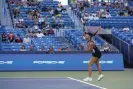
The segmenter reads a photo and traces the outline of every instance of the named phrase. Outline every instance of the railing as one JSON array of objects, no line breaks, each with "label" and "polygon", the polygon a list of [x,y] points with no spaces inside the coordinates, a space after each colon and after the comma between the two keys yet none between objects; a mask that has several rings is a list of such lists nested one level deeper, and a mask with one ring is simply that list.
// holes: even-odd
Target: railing
[{"label": "railing", "polygon": [[10,7],[9,3],[7,3],[8,5],[10,15],[12,23],[13,28],[14,28],[14,24],[13,19],[12,11]]},{"label": "railing", "polygon": [[128,62],[129,64],[133,64],[133,46],[126,42],[127,41],[122,40],[118,37],[114,35],[112,37],[113,45],[117,47],[120,51],[121,52],[122,52],[124,56],[124,60]]}]

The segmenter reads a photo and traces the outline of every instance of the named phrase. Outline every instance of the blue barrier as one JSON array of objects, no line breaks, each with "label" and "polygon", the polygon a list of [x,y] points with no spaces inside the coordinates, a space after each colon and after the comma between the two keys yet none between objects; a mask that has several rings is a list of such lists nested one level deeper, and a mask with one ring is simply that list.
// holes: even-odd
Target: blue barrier
[{"label": "blue barrier", "polygon": [[129,2],[130,6],[132,6],[133,8],[133,1],[131,1]]},{"label": "blue barrier", "polygon": [[130,64],[133,64],[133,54],[132,56],[133,50],[133,46],[132,46],[128,49],[130,49]]},{"label": "blue barrier", "polygon": [[[87,53],[89,54],[0,54],[0,71],[18,71],[35,70],[88,70],[88,63],[91,56],[91,54]],[[120,54],[103,54],[102,58],[100,60],[101,66],[103,70],[124,70],[123,61],[123,56]],[[94,64],[92,69],[97,70],[96,66]]]}]

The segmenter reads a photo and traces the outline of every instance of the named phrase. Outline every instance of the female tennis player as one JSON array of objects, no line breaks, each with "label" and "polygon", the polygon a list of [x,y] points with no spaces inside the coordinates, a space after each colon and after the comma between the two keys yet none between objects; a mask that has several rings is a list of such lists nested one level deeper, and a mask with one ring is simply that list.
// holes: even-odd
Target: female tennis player
[{"label": "female tennis player", "polygon": [[101,57],[102,56],[100,51],[93,41],[92,39],[93,35],[94,37],[100,29],[100,27],[94,34],[90,33],[85,33],[85,35],[84,35],[87,41],[88,41],[88,45],[86,49],[84,50],[91,52],[92,52],[92,56],[89,63],[89,74],[87,75],[90,75],[86,78],[82,80],[87,81],[92,81],[91,75],[92,73],[92,65],[95,63],[98,69],[99,73],[98,81],[100,81],[104,76],[101,72],[101,68],[99,62],[99,60]]}]

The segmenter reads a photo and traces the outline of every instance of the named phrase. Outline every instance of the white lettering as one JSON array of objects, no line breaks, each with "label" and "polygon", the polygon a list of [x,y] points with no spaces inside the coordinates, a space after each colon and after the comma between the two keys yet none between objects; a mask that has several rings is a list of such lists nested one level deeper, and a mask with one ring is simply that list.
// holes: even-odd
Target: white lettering
[{"label": "white lettering", "polygon": [[113,64],[113,60],[111,61],[107,61],[108,64]]},{"label": "white lettering", "polygon": [[101,61],[98,63],[104,64],[107,62],[105,61]]},{"label": "white lettering", "polygon": [[0,61],[0,64],[13,64],[13,61]]},{"label": "white lettering", "polygon": [[84,65],[85,64],[89,63],[89,61],[83,61]]},{"label": "white lettering", "polygon": [[[111,61],[101,61],[98,63],[103,64],[113,64],[113,60]],[[91,61],[83,61],[83,64],[87,64]]]},{"label": "white lettering", "polygon": [[66,62],[64,61],[33,61],[33,64],[64,64]]}]

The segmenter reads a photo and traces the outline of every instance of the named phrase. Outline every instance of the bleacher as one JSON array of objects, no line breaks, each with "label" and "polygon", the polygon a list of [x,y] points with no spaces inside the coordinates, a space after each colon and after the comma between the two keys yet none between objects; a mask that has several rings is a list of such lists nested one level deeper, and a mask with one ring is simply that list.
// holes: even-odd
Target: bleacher
[{"label": "bleacher", "polygon": [[[17,7],[20,9],[20,16],[18,16],[24,19],[24,24],[26,25],[30,25],[30,27],[33,27],[34,23],[34,21],[29,19],[27,16],[26,12],[29,10],[38,10],[36,9],[40,10],[41,16],[46,17],[44,16],[48,16],[48,17],[50,20],[50,24],[48,25],[52,25],[53,23],[53,19],[51,14],[49,13],[51,12],[43,12],[42,9],[44,6],[47,7],[51,7],[55,9],[59,8],[58,7],[58,3],[60,3],[56,1],[54,2],[43,2],[38,5],[40,6],[27,6],[29,7],[20,6],[18,7],[17,5],[13,4],[9,4],[10,9],[11,11],[11,15],[13,19],[13,24],[15,21],[14,16],[12,10]],[[60,16],[57,17],[60,18],[63,20],[64,27],[70,27],[74,28],[74,24],[72,20],[68,15],[66,12],[60,12]],[[40,24],[39,21],[38,24]]]},{"label": "bleacher", "polygon": [[[80,51],[84,51],[84,50],[81,46],[83,43],[86,49],[87,47],[87,42],[84,38],[83,40],[83,36],[84,32],[81,30],[68,30],[66,31],[65,32],[65,37],[73,44],[76,49]],[[106,42],[107,44],[107,42],[98,36],[97,36],[93,38],[94,41],[97,46],[100,50],[104,52],[108,52],[111,53],[111,52],[118,53],[119,51],[113,46],[109,44],[107,46],[110,48],[108,49],[110,50],[106,51],[102,48],[105,44]]]},{"label": "bleacher", "polygon": [[127,31],[123,31],[123,29],[121,29],[113,28],[112,30],[112,34],[116,36],[122,40],[126,42],[130,45],[132,45],[131,40],[132,42],[133,37],[132,30],[125,32]]},{"label": "bleacher", "polygon": [[19,43],[2,43],[1,46],[1,50],[4,51],[20,51],[21,50],[21,46],[24,45],[25,45],[27,51],[30,51],[30,45],[32,44],[28,43],[27,44]]},{"label": "bleacher", "polygon": [[[81,43],[84,43],[85,47],[87,47],[87,43],[82,37],[85,31],[77,29],[71,29],[73,30],[69,30],[65,31],[65,36],[69,43],[63,41],[58,39],[66,39],[63,37],[56,37],[55,35],[47,36],[46,36],[42,38],[34,38],[30,37],[32,42],[30,43],[25,44],[23,43],[14,43],[16,42],[11,43],[7,42],[8,43],[1,43],[1,50],[6,51],[20,51],[21,46],[24,45],[26,46],[26,50],[29,51],[30,51],[30,45],[32,45],[36,51],[40,51],[42,46],[44,47],[45,51],[47,51],[51,45],[53,47],[55,51],[58,51],[60,47],[61,48],[70,47],[71,51],[75,48],[77,49],[73,51],[79,50],[80,51],[84,51],[81,47]],[[51,16],[50,12],[43,12],[42,9],[44,7],[51,7],[55,9],[58,8],[58,3],[60,3],[56,1],[52,2],[48,1],[49,2],[42,2],[37,6],[28,6],[26,7],[22,6],[18,6],[14,4],[9,4],[10,9],[12,18],[13,18],[13,22],[15,22],[15,19],[12,10],[17,7],[20,11],[20,16],[16,17],[19,18],[23,18],[24,20],[24,25],[28,25],[27,24],[31,27],[33,27],[34,23],[34,21],[28,18],[27,13],[25,13],[29,10],[34,10],[38,9],[40,12],[41,16],[45,17],[46,15],[50,20],[50,24],[54,23],[53,22],[52,15]],[[1,33],[4,32],[6,32],[7,35],[10,31],[11,32],[16,35],[19,34],[22,39],[26,36],[27,32],[26,28],[23,28],[19,30],[17,29],[7,29],[5,28],[1,30]],[[60,17],[63,21],[64,19],[64,26],[67,27],[74,27],[74,23],[73,23],[71,18],[70,18],[66,12],[60,12],[61,16],[60,14],[59,19]],[[97,36],[94,39],[95,42],[98,47],[102,50],[102,46],[107,42]],[[87,8],[86,7],[85,12],[89,11],[93,13],[94,12],[101,9],[105,9],[107,7],[90,7],[92,8]],[[110,53],[111,51],[118,52],[118,50],[113,47],[114,46],[108,44],[108,45],[110,49]],[[112,14],[117,12],[118,10],[111,7],[109,8],[112,13]],[[38,21],[38,25],[40,26],[40,24]],[[73,46],[73,47],[69,45],[72,44]],[[110,20],[112,20],[111,17]],[[97,24],[100,25],[102,24]],[[103,18],[102,20],[104,20]]]},{"label": "bleacher", "polygon": [[[63,37],[55,37],[55,35],[48,35],[50,36],[46,36],[42,38],[33,38],[29,36],[31,40],[31,43],[17,43],[13,41],[11,44],[8,40],[5,42],[1,42],[0,47],[1,50],[4,51],[19,51],[21,50],[21,46],[24,45],[25,45],[26,49],[26,51],[30,51],[30,46],[33,46],[33,49],[36,51],[41,51],[41,47],[43,46],[44,47],[44,51],[48,51],[49,47],[51,47],[51,45],[54,49],[54,51],[58,51],[60,48],[64,48],[69,47],[71,51],[75,50],[71,45],[71,44],[64,40],[67,40]],[[15,21],[20,18],[24,19],[24,24],[25,26],[28,25],[31,27],[35,24],[33,20],[28,18],[27,14],[25,13],[29,10],[35,10],[39,9],[41,16],[43,16],[45,19],[46,15],[48,17],[50,21],[50,25],[54,24],[53,23],[52,14],[51,16],[50,12],[43,12],[42,9],[44,7],[51,7],[55,9],[59,8],[58,7],[59,2],[55,1],[54,2],[50,1],[46,2],[42,2],[37,6],[29,6],[25,7],[23,6],[19,6],[15,4],[9,4],[10,11],[13,23],[14,23],[14,27],[15,25]],[[20,36],[23,40],[27,33],[27,31],[25,27],[23,28],[10,28],[4,27],[6,28],[1,28],[0,33],[2,34],[4,31],[8,36],[9,32],[12,32],[16,37],[18,33],[19,35],[20,33]],[[61,15],[57,17],[60,18],[63,20],[64,27],[69,27],[73,28],[74,26],[74,24],[72,20],[68,15],[66,12],[60,12]],[[14,8],[19,8],[20,12],[20,15],[18,17],[14,18],[13,11]],[[38,21],[38,25],[41,30],[41,28],[40,23]]]},{"label": "bleacher", "polygon": [[[84,13],[97,13],[95,12],[99,11],[103,9],[104,11],[107,7],[99,6],[100,7],[96,6],[98,7],[85,8]],[[118,13],[119,9],[111,8],[113,7],[108,7],[109,9],[111,16],[113,16],[113,17],[118,15]]]},{"label": "bleacher", "polygon": [[106,10],[108,8],[110,12],[111,16],[116,17],[114,16],[118,16],[119,9],[114,8],[110,6],[109,7],[103,6],[95,6],[87,8],[86,7],[82,13],[81,13],[79,9],[77,8],[78,9],[73,9],[76,8],[75,5],[72,5],[73,10],[76,15],[80,18],[81,18],[83,13],[88,13],[92,14],[93,13],[97,13],[97,11],[104,10]]},{"label": "bleacher", "polygon": [[93,21],[87,21],[86,25],[89,26],[100,26],[104,28],[113,28],[111,27],[119,28],[123,28],[128,26],[129,28],[133,28],[133,24],[132,26],[133,22],[133,17],[131,16],[123,17],[125,16],[120,16],[116,17],[113,17],[104,19],[100,19],[96,21],[92,20]]},{"label": "bleacher", "polygon": [[[61,41],[63,40],[59,40],[64,38],[62,37],[44,37],[42,38],[32,38],[33,44],[34,44],[37,51],[40,51],[42,46],[44,46],[45,51],[49,51],[48,50],[51,45],[53,47],[55,51],[59,51],[60,48],[66,48],[68,46],[69,48],[70,45],[64,42]],[[70,47],[71,52],[72,51],[76,51],[77,50],[72,50],[74,49]]]},{"label": "bleacher", "polygon": [[[32,43],[23,44],[25,43],[16,43],[14,42],[10,43],[8,39],[8,37],[6,42],[1,42],[0,46],[0,50],[5,51],[20,51],[22,45],[25,45],[26,49],[29,50],[29,48],[31,44]],[[3,27],[5,28],[0,28],[0,34],[2,34],[4,32],[8,35],[10,32],[14,34],[15,36],[15,37],[19,34],[22,39],[24,38],[26,34],[24,30],[22,29],[15,29],[11,27]]]},{"label": "bleacher", "polygon": [[[111,6],[107,7],[105,6],[94,6],[87,8],[85,8],[82,12],[77,8],[74,6],[76,5],[72,5],[73,10],[75,14],[80,18],[78,19],[81,19],[83,14],[86,13],[92,14],[93,13],[97,13],[97,11],[104,10],[106,10],[108,7],[109,12],[110,12],[111,16],[110,18],[101,18],[98,20],[89,20],[86,22],[86,26],[100,26],[104,28],[113,28],[111,27],[119,28],[123,28],[127,26],[131,28],[133,28],[133,24],[132,26],[133,22],[133,17],[131,16],[119,16],[119,13],[121,10],[122,9],[114,8]],[[76,9],[74,9],[75,7]]]},{"label": "bleacher", "polygon": [[122,52],[124,56],[123,56],[125,61],[131,64],[133,64],[132,60],[133,58],[133,54],[132,56],[133,50],[133,45],[132,41],[133,39],[133,35],[132,31],[133,31],[131,28],[130,31],[125,32],[127,31],[123,31],[123,29],[113,28],[112,31],[112,36],[113,34],[112,38],[113,36],[112,40],[112,44],[116,47]]},{"label": "bleacher", "polygon": [[58,3],[60,2],[56,1],[52,2],[54,1],[50,1],[46,2],[48,1],[44,1],[40,3],[40,6],[44,7],[42,6],[50,7],[48,6],[57,8],[58,7]]},{"label": "bleacher", "polygon": [[[13,19],[14,23],[15,18],[14,18],[12,10],[17,7],[20,9],[20,16],[16,17],[19,18],[21,18],[20,17],[24,19],[24,24],[27,25],[27,24],[31,26],[29,27],[33,27],[34,23],[34,21],[29,19],[26,12],[29,10],[34,10],[39,9],[41,14],[43,17],[48,16],[49,20],[50,18],[50,22],[51,24],[53,20],[52,18],[52,14],[51,16],[50,12],[43,12],[42,9],[43,7],[47,7],[58,8],[58,3],[60,2],[54,1],[56,2],[52,2],[48,1],[50,2],[42,2],[37,6],[27,6],[29,7],[20,6],[18,7],[17,5],[13,4],[9,4],[9,5]],[[127,26],[128,24],[125,25],[125,23],[129,23],[131,27],[132,22],[131,21],[129,22],[132,18],[133,17],[115,17],[116,16],[119,9],[114,9],[116,8],[109,7],[109,9],[111,13],[114,17],[108,18],[110,19],[102,19],[95,21],[89,21],[85,24],[91,26],[101,26],[105,28],[108,27],[106,28],[112,27]],[[58,38],[53,36],[51,37],[52,36],[47,36],[43,38],[32,38],[32,43],[28,44],[26,44],[26,48],[29,49],[29,45],[32,45],[36,48],[34,49],[40,51],[42,44],[47,51],[49,47],[49,45],[53,46],[56,51],[58,50],[60,46],[66,46],[60,41],[58,41]],[[65,31],[65,36],[72,45],[78,50],[83,51],[80,46],[82,42],[83,43],[87,46],[87,42],[82,38],[82,36],[84,32],[82,30],[74,29],[75,30],[71,30]],[[1,45],[1,49],[4,50],[20,50],[21,43],[2,43]],[[61,13],[60,19],[61,17],[63,21],[64,19],[64,25],[67,27],[74,27],[74,23],[73,23],[71,18],[70,18],[66,12],[65,13],[61,12],[60,15]],[[6,32],[8,35],[8,32],[13,32],[16,36],[19,32],[20,36],[20,37],[24,38],[26,34],[27,33],[25,29],[18,30],[14,29],[6,29],[2,32]],[[90,8],[85,8],[84,13],[88,12],[90,13],[94,13],[101,9],[106,9],[106,7],[92,7]],[[104,44],[106,42],[99,37],[95,37],[94,39],[97,46],[102,47]],[[74,12],[78,13],[78,10]],[[6,46],[9,44],[11,46]],[[14,45],[18,45],[16,46],[14,48]],[[123,22],[123,25],[120,24]],[[39,27],[40,26],[39,24],[41,23],[38,23]],[[120,21],[122,22],[119,22]],[[115,25],[117,26],[114,26]]]},{"label": "bleacher", "polygon": [[[49,47],[51,46],[53,47],[55,51],[59,51],[59,48],[63,48],[70,47],[70,50],[73,51],[74,51],[74,48],[69,44],[70,43],[64,40],[66,38],[62,37],[57,37],[50,35],[52,36],[46,36],[42,38],[31,38],[31,43],[17,43],[13,41],[11,44],[8,40],[5,42],[1,42],[0,46],[0,50],[5,51],[19,51],[21,50],[21,46],[24,45],[25,45],[26,49],[26,51],[30,51],[30,46],[32,45],[34,49],[34,51],[41,51],[41,47],[44,46],[45,50],[44,48],[44,51],[48,51]],[[26,35],[25,30],[26,29],[19,29],[7,28],[3,27],[5,28],[0,28],[0,33],[1,35],[4,31],[7,35],[11,32],[16,36],[18,35],[16,34],[20,34],[20,36],[23,40],[24,39]]]}]

